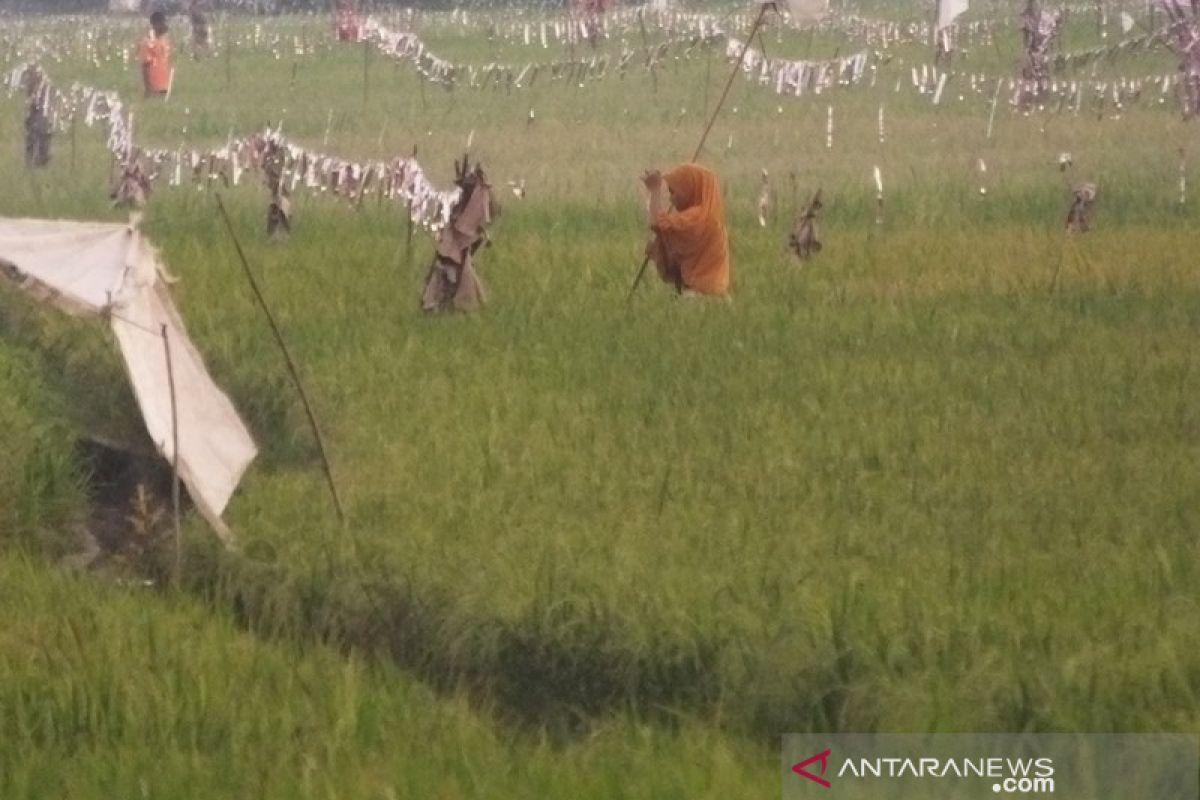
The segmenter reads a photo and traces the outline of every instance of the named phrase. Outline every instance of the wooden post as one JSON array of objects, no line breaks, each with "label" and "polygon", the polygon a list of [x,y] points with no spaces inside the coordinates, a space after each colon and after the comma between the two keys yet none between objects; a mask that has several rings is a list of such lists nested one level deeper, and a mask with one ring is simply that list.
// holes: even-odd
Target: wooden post
[{"label": "wooden post", "polygon": [[702,115],[707,115],[707,106],[709,98],[712,57],[712,48],[706,48],[706,63],[704,83],[704,92],[702,110]]},{"label": "wooden post", "polygon": [[877,164],[874,168],[874,179],[877,191],[876,198],[876,225],[879,226],[883,224],[884,202],[884,195],[881,168]]},{"label": "wooden post", "polygon": [[713,114],[703,133],[695,152],[691,160],[696,161],[703,148],[708,135],[711,130],[737,75],[740,71],[750,44],[762,23],[768,8],[768,4],[763,4],[760,9],[745,43],[742,48],[737,61],[718,101]]},{"label": "wooden post", "polygon": [[177,399],[173,370],[173,363],[167,325],[161,324],[161,333],[165,353],[171,405],[172,433],[172,501],[175,543],[175,559],[173,581],[176,588],[180,586],[182,557],[180,499],[179,480],[179,441]]},{"label": "wooden post", "polygon": [[989,141],[992,137],[995,118],[999,97],[1003,83],[1003,78],[998,76],[996,89],[992,100],[986,133],[986,137]]},{"label": "wooden post", "polygon": [[219,193],[215,193],[218,208],[235,248],[247,279],[260,308],[266,317],[304,408],[319,451],[328,485],[336,512],[340,522],[345,525],[345,516],[335,483],[330,462],[316,418],[294,363],[284,341],[281,333],[252,273]]},{"label": "wooden post", "polygon": [[935,64],[939,62],[938,55],[938,24],[940,16],[940,9],[942,0],[935,0],[933,10],[933,15],[931,27],[930,47],[934,50],[935,60]]},{"label": "wooden post", "polygon": [[1179,178],[1178,182],[1179,188],[1179,205],[1182,207],[1187,205],[1187,172],[1186,151],[1184,147],[1179,147]]},{"label": "wooden post", "polygon": [[[412,245],[414,229],[413,214],[413,202],[411,196],[407,203],[407,225],[406,246],[406,259],[411,267],[412,259]],[[415,143],[412,150],[412,158],[415,160],[418,150]]]},{"label": "wooden post", "polygon": [[370,54],[370,44],[369,40],[364,38],[363,43],[363,101],[364,107],[367,105],[369,96],[369,76]]}]

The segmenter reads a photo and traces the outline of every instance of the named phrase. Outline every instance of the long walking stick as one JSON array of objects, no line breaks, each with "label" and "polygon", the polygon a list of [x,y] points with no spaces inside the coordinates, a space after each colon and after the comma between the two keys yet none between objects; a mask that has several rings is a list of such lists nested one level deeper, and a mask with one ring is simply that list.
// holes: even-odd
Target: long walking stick
[{"label": "long walking stick", "polygon": [[709,134],[723,106],[725,100],[739,71],[740,71],[751,42],[759,29],[771,4],[765,3],[760,6],[760,10],[753,24],[733,69],[714,110],[713,114],[701,137],[691,161],[696,161],[702,150]]},{"label": "long walking stick", "polygon": [[222,201],[220,194],[214,194],[218,207],[254,295],[267,320],[284,358],[288,370],[300,397],[317,444],[326,478],[339,521],[345,524],[345,516],[333,477],[331,466],[316,418],[302,384],[297,370],[273,316],[268,307],[250,268]]},{"label": "long walking stick", "polygon": [[[713,113],[704,131],[690,161],[695,162],[702,151],[708,136],[721,110],[734,81],[741,68],[750,44],[760,27],[770,4],[765,3],[760,6],[760,10],[752,26],[734,67],[719,98]],[[631,300],[643,278],[652,256],[647,253],[636,275],[627,297],[627,303]],[[660,238],[658,242],[659,247],[665,248]]]}]

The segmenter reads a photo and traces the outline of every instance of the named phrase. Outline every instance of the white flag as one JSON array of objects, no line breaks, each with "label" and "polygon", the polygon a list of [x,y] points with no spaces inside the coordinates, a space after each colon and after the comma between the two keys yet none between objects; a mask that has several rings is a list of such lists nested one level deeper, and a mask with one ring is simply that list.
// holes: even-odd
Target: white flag
[{"label": "white flag", "polygon": [[968,0],[939,0],[937,25],[938,31],[950,26],[958,16],[968,10]]},{"label": "white flag", "polygon": [[1121,22],[1123,33],[1127,34],[1131,31],[1135,24],[1135,19],[1127,12],[1121,12]]},{"label": "white flag", "polygon": [[799,22],[813,22],[822,20],[829,12],[829,0],[760,0],[759,4],[773,4],[778,11],[785,13],[793,20]]}]

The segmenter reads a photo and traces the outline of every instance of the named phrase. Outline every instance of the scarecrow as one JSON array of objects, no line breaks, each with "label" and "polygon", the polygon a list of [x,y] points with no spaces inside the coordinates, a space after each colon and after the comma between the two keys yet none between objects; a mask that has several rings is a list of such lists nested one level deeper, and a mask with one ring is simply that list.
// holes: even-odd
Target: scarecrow
[{"label": "scarecrow", "polygon": [[1090,229],[1093,210],[1098,191],[1095,183],[1086,182],[1076,185],[1072,190],[1072,203],[1069,209],[1066,222],[1066,231],[1073,233],[1084,233]]},{"label": "scarecrow", "polygon": [[1029,0],[1021,18],[1024,54],[1022,60],[1021,80],[1018,85],[1016,103],[1023,111],[1044,96],[1050,85],[1050,51],[1060,32],[1062,20],[1061,12],[1052,13],[1041,9],[1036,0]]},{"label": "scarecrow", "polygon": [[113,202],[113,206],[137,210],[144,208],[152,190],[153,176],[149,171],[141,154],[135,151],[123,166],[110,192],[110,198]]},{"label": "scarecrow", "polygon": [[422,309],[427,312],[451,310],[466,311],[476,310],[486,302],[486,293],[472,262],[473,254],[487,241],[486,227],[499,212],[485,174],[479,164],[469,168],[468,158],[465,154],[461,164],[455,162],[456,184],[460,191],[459,199],[451,209],[448,224],[440,231],[434,256],[421,298]]},{"label": "scarecrow", "polygon": [[817,237],[816,216],[823,206],[820,189],[818,189],[800,215],[789,237],[789,247],[801,260],[805,260],[811,255],[815,255],[821,251],[822,245]]},{"label": "scarecrow", "polygon": [[24,158],[28,167],[45,167],[50,161],[50,148],[53,131],[53,121],[48,113],[50,84],[40,70],[32,67],[20,76],[28,98],[27,114],[24,121],[25,135]]},{"label": "scarecrow", "polygon": [[269,238],[276,239],[287,238],[291,232],[291,209],[286,184],[283,178],[287,157],[286,147],[276,139],[271,138],[266,143],[261,163],[266,184],[271,196],[267,217],[267,233]]}]

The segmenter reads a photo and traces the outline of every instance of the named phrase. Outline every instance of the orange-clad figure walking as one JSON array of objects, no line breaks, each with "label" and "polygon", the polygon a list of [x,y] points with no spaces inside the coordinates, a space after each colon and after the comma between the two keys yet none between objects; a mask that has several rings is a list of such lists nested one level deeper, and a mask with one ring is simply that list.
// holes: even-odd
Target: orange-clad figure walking
[{"label": "orange-clad figure walking", "polygon": [[145,93],[146,97],[167,95],[171,84],[171,50],[165,13],[156,10],[150,17],[151,29],[139,43],[137,55],[141,67]]},{"label": "orange-clad figure walking", "polygon": [[695,293],[722,296],[728,294],[730,279],[729,245],[719,184],[715,174],[705,167],[692,163],[679,165],[664,176],[657,171],[647,172],[642,179],[650,194],[648,209],[648,222],[656,237],[648,246],[647,255],[654,260],[660,277],[666,282],[673,284],[681,294]]}]

